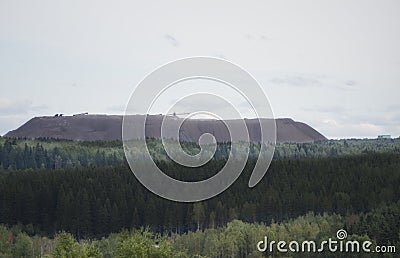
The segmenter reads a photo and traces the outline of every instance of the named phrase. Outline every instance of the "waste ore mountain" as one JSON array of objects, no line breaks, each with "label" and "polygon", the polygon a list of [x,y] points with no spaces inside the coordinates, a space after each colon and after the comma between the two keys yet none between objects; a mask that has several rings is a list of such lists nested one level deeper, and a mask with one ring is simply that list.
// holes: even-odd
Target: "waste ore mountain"
[{"label": "waste ore mountain", "polygon": [[[7,133],[4,137],[19,138],[50,138],[74,140],[80,141],[115,140],[122,140],[122,128],[123,115],[93,115],[83,114],[71,116],[46,116],[33,118],[17,129]],[[230,134],[224,122],[234,125],[240,123],[240,120],[228,120],[224,121],[207,119],[187,119],[182,125],[179,132],[180,141],[197,142],[200,136],[205,133],[213,134],[217,142],[225,142],[230,141]],[[327,139],[323,135],[305,123],[295,121],[289,118],[275,119],[276,127],[277,143],[287,142],[296,143],[314,142]],[[180,123],[183,119],[176,116],[148,115],[146,122],[146,137],[161,138],[161,124],[164,117]],[[250,142],[260,142],[261,138],[261,134],[260,125],[257,119],[244,119],[249,133]],[[140,120],[144,115],[133,115],[130,120]],[[261,123],[271,123],[272,119],[260,119]]]}]

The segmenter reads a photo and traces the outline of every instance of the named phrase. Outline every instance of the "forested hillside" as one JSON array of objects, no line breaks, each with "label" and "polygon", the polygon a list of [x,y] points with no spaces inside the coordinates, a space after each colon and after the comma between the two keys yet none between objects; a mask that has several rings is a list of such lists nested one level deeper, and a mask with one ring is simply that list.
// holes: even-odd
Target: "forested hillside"
[{"label": "forested hillside", "polygon": [[[13,139],[0,137],[0,167],[13,170],[17,169],[36,168],[56,169],[61,168],[73,168],[121,164],[124,160],[124,154],[121,141],[105,141],[83,142],[49,139],[34,140],[26,139]],[[400,138],[395,139],[366,139],[362,140],[356,139],[323,141],[315,143],[304,143],[300,144],[292,143],[284,143],[276,145],[274,159],[295,158],[309,158],[333,156],[354,155],[366,153],[376,153],[391,152],[400,153]],[[150,152],[155,159],[167,161],[169,160],[167,156],[160,140],[156,139],[147,139]],[[222,143],[218,145],[214,159],[226,159],[229,153],[230,147],[230,143]],[[182,145],[185,150],[189,152],[194,153],[199,150],[199,146],[195,143],[183,142]],[[250,158],[255,158],[259,155],[260,144],[250,143]]]},{"label": "forested hillside", "polygon": [[[15,171],[2,171],[0,175],[0,222],[12,225],[18,223],[31,224],[37,232],[54,233],[61,229],[66,230],[79,237],[99,237],[121,229],[149,225],[155,230],[161,232],[165,230],[176,232],[220,226],[235,218],[250,222],[259,221],[269,222],[273,219],[278,221],[299,216],[309,211],[320,212],[334,212],[342,215],[367,211],[388,203],[397,202],[400,198],[400,153],[386,153],[384,154],[367,154],[354,156],[330,157],[311,159],[291,159],[275,160],[263,180],[254,188],[248,188],[247,184],[254,162],[250,160],[241,176],[227,191],[208,201],[192,204],[177,203],[160,198],[143,187],[136,179],[126,165],[49,170],[45,169],[31,169]],[[169,175],[178,179],[193,180],[210,176],[223,166],[224,160],[213,161],[199,169],[189,169],[167,162],[158,162],[159,167]]]}]

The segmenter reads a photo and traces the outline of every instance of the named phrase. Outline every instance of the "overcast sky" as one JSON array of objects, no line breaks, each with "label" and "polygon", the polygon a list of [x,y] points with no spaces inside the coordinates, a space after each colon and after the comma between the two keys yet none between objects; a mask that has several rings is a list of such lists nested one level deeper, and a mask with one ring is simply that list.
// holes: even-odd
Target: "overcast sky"
[{"label": "overcast sky", "polygon": [[57,113],[70,114],[84,112],[94,113],[121,114],[136,84],[157,67],[173,60],[190,56],[211,56],[223,58],[235,63],[247,70],[259,81],[269,98],[276,117],[288,117],[308,123],[329,138],[375,137],[379,134],[390,134],[397,138],[400,134],[399,91],[400,80],[400,1],[302,1],[233,1],[32,1],[0,0],[0,135],[16,128],[33,116],[50,115]]}]

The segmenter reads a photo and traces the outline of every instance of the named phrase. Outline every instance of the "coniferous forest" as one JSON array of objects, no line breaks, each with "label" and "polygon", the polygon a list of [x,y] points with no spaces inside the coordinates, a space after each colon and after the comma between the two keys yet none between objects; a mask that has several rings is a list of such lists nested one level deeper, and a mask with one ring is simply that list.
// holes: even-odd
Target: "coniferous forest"
[{"label": "coniferous forest", "polygon": [[[335,236],[338,229],[346,229],[352,239],[370,239],[374,244],[395,246],[400,250],[400,139],[364,140],[333,140],[315,143],[295,144],[278,144],[272,164],[262,181],[254,188],[248,188],[248,181],[258,153],[259,145],[253,143],[250,147],[250,157],[243,172],[236,182],[223,193],[209,200],[196,203],[181,203],[165,200],[153,194],[140,184],[130,170],[125,160],[121,142],[78,142],[44,139],[37,140],[0,138],[0,257],[125,257],[245,257],[286,256],[278,253],[261,253],[256,250],[256,243],[266,235],[282,239],[322,239]],[[204,179],[214,175],[225,164],[230,148],[230,143],[220,144],[213,159],[204,166],[194,169],[183,167],[169,160],[163,150],[160,140],[148,139],[152,154],[161,170],[174,178],[186,181]],[[182,143],[188,152],[195,152],[200,147],[192,143]],[[338,258],[339,254],[322,253],[315,256]],[[309,253],[292,255],[298,257],[310,257]],[[395,253],[385,255],[389,257],[396,257]]]}]

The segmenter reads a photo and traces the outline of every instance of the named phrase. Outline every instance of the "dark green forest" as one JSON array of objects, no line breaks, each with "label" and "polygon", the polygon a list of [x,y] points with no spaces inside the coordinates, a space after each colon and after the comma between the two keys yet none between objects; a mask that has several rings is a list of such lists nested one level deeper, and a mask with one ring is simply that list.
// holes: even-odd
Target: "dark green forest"
[{"label": "dark green forest", "polygon": [[[255,252],[256,239],[260,239],[269,232],[284,237],[320,239],[326,236],[334,236],[337,229],[344,228],[356,238],[365,238],[382,245],[387,244],[400,245],[400,139],[370,140],[334,140],[310,144],[278,144],[272,164],[263,180],[255,188],[248,188],[248,182],[260,146],[253,143],[246,168],[238,179],[228,190],[209,200],[197,203],[178,203],[160,198],[143,187],[136,179],[125,162],[121,142],[77,142],[45,139],[37,140],[0,138],[0,225],[0,254],[4,249],[5,258],[17,253],[16,246],[21,245],[23,250],[35,250],[38,255],[42,249],[54,257],[68,257],[61,254],[67,246],[72,252],[87,253],[86,257],[141,257],[136,251],[150,252],[152,257],[195,257],[241,257],[267,255]],[[152,154],[156,158],[158,167],[172,177],[183,180],[203,179],[213,175],[224,165],[230,147],[228,143],[219,145],[214,159],[200,168],[185,168],[167,159],[160,141],[149,138]],[[187,143],[183,146],[192,152],[198,149],[197,144]],[[162,248],[152,249],[158,242]]]}]

